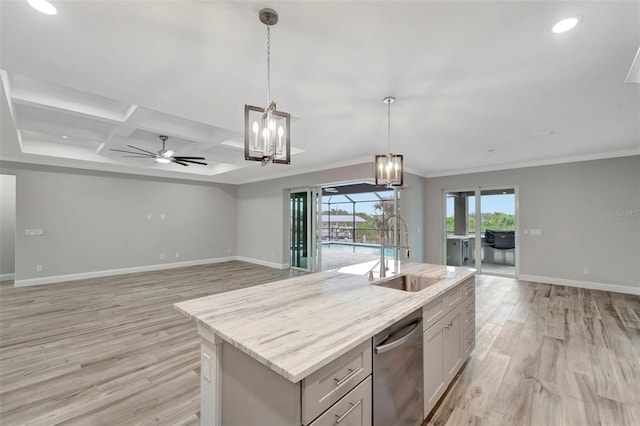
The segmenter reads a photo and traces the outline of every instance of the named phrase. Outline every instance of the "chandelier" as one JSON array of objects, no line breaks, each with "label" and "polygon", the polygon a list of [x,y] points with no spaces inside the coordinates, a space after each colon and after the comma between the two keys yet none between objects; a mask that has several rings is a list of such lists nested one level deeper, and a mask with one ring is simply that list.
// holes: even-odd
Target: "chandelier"
[{"label": "chandelier", "polygon": [[382,102],[388,105],[388,134],[387,143],[389,154],[375,155],[375,185],[385,185],[390,188],[403,186],[403,155],[400,155],[391,153],[391,149],[390,134],[391,134],[390,113],[391,104],[395,102],[395,97],[385,97]]},{"label": "chandelier", "polygon": [[277,110],[276,102],[271,99],[270,82],[270,27],[278,23],[278,13],[272,9],[266,8],[259,11],[259,19],[267,28],[267,108],[245,105],[245,133],[244,142],[245,160],[262,162],[263,167],[269,163],[290,164],[290,114]]}]

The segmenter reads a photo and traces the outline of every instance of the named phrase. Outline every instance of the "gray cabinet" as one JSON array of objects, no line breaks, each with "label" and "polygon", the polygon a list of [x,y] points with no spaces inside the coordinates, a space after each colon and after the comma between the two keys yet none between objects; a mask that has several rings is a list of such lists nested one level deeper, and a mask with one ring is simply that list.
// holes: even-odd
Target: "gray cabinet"
[{"label": "gray cabinet", "polygon": [[475,278],[473,277],[423,307],[425,316],[431,320],[424,325],[426,329],[423,335],[424,418],[426,418],[456,375],[475,346]]},{"label": "gray cabinet", "polygon": [[[295,426],[306,425],[311,426],[332,425],[371,426],[372,396],[371,378],[372,368],[372,357],[371,338],[328,364],[319,369],[298,383],[293,383],[261,364],[231,345],[222,341],[222,377],[220,390],[221,394],[221,426],[246,426],[261,425]],[[203,422],[203,424],[219,424],[213,421]]]},{"label": "gray cabinet", "polygon": [[436,403],[443,394],[449,384],[463,363],[463,349],[461,345],[461,309],[458,305],[424,333],[423,338],[423,347],[424,355],[423,364],[424,386],[424,417],[426,417]]},{"label": "gray cabinet", "polygon": [[336,424],[350,426],[371,426],[372,420],[371,375],[357,386],[345,396],[321,415],[308,426],[332,426]]},{"label": "gray cabinet", "polygon": [[447,250],[446,254],[447,260],[447,265],[456,266],[464,266],[468,264],[470,259],[469,250],[469,237],[465,236],[447,236]]},{"label": "gray cabinet", "polygon": [[[336,403],[364,379],[370,376],[372,371],[372,352],[371,339],[367,341],[328,364],[310,375],[302,381],[302,420],[304,425],[310,424],[315,418]],[[371,385],[369,380],[368,388],[369,392],[368,404],[371,405]],[[340,407],[333,409],[339,411]]]}]

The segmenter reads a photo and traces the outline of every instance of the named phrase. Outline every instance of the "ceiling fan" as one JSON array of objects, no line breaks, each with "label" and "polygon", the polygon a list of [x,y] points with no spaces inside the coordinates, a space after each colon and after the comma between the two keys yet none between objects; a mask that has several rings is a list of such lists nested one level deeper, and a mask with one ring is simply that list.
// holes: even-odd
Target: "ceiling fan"
[{"label": "ceiling fan", "polygon": [[199,157],[175,156],[175,150],[165,148],[165,143],[169,138],[163,134],[158,137],[162,140],[162,149],[156,153],[151,152],[128,144],[127,146],[141,152],[115,149],[109,149],[112,151],[127,153],[132,155],[123,156],[123,157],[144,158],[154,158],[157,163],[167,164],[171,162],[185,166],[189,165],[188,163],[207,165],[207,162],[197,161],[194,160],[205,160],[205,157]]}]

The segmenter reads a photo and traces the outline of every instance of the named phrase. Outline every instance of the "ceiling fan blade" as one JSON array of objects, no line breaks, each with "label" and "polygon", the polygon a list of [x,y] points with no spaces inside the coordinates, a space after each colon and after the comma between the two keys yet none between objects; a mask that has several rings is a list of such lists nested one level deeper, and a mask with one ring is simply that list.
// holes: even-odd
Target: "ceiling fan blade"
[{"label": "ceiling fan blade", "polygon": [[179,161],[191,163],[196,164],[204,165],[208,165],[208,163],[196,161],[184,159],[180,159]]},{"label": "ceiling fan blade", "polygon": [[174,158],[182,160],[205,160],[205,158],[203,157],[199,157],[181,156],[176,156],[172,157]]},{"label": "ceiling fan blade", "polygon": [[154,154],[145,154],[132,151],[121,150],[117,149],[109,149],[112,151],[121,152],[126,153],[133,154],[146,157],[154,157],[155,159],[156,155]]},{"label": "ceiling fan blade", "polygon": [[138,155],[133,155],[121,156],[121,158],[152,158],[152,156],[147,155],[143,155],[142,154]]},{"label": "ceiling fan blade", "polygon": [[170,159],[175,163],[185,166],[188,166],[188,164],[184,162],[177,160],[174,158]]},{"label": "ceiling fan blade", "polygon": [[139,148],[131,145],[127,145],[128,147],[139,150],[152,155],[155,157],[158,154]]}]

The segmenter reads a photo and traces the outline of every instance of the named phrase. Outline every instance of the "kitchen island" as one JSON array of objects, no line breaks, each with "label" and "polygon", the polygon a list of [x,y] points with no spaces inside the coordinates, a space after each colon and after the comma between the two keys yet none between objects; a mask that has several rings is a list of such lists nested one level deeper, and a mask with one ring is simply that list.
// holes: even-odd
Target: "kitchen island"
[{"label": "kitchen island", "polygon": [[[399,273],[438,278],[438,282],[418,292],[407,292],[370,284],[366,276],[350,275],[333,272],[317,273],[179,303],[174,307],[196,322],[202,339],[201,368],[201,421],[203,425],[244,424],[315,425],[330,406],[339,405],[346,393],[368,386],[368,390],[358,390],[365,395],[371,392],[367,376],[371,375],[371,337],[418,309],[424,309],[424,327],[433,326],[456,308],[458,316],[460,368],[465,344],[463,334],[468,296],[473,294],[473,271],[463,268],[407,262],[401,264]],[[371,403],[370,398],[367,404],[346,404],[346,411],[360,411],[362,424],[371,424],[370,412],[367,422],[366,409]],[[430,385],[425,382],[425,399],[437,400],[437,394],[427,395]],[[439,385],[437,392],[441,394],[446,386]],[[325,379],[335,373],[339,378]]]}]

